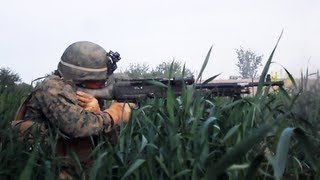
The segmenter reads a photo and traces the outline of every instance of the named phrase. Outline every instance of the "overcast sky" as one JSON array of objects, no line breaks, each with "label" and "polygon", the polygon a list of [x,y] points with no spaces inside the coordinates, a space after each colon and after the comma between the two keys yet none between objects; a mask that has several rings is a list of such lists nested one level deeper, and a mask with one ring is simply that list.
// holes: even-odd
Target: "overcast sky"
[{"label": "overcast sky", "polygon": [[[32,0],[24,1],[11,0],[2,2],[0,8],[0,57],[1,67],[9,67],[21,76],[24,82],[30,83],[32,79],[42,76],[55,70],[62,54],[67,46],[77,41],[88,40],[99,44],[107,50],[118,51],[123,59],[118,63],[119,70],[124,70],[132,63],[144,62],[153,67],[162,62],[174,59],[185,62],[187,67],[198,73],[210,47],[213,46],[211,57],[204,76],[209,77],[222,72],[221,78],[227,78],[231,75],[237,75],[235,48],[242,46],[264,55],[263,62],[264,64],[275,45],[282,30],[285,30],[274,57],[276,62],[284,66],[293,74],[298,77],[301,71],[309,67],[309,71],[313,72],[320,69],[320,1],[316,0],[217,0],[199,0],[195,1],[181,0],[168,0],[102,1],[92,0],[88,1],[74,0],[36,1]],[[272,66],[272,71],[280,71],[281,66],[276,64]]]}]

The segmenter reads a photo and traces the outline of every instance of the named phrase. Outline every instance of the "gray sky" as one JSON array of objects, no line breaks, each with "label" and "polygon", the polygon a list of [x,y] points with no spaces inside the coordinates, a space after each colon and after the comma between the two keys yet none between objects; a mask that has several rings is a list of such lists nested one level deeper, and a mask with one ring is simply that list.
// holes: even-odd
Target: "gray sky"
[{"label": "gray sky", "polygon": [[[153,67],[162,62],[174,59],[185,62],[187,67],[198,73],[203,61],[211,45],[214,45],[209,63],[203,77],[209,77],[222,72],[221,78],[227,78],[231,75],[237,75],[235,49],[240,47],[249,48],[259,54],[264,54],[263,64],[265,63],[283,29],[284,33],[273,60],[286,67],[293,75],[298,77],[302,69],[309,68],[310,73],[320,69],[320,0],[224,0],[199,0],[195,1],[181,0],[165,0],[105,1],[92,0],[88,1],[74,0],[36,1],[32,0],[24,1],[11,0],[2,2],[0,8],[0,67],[8,67],[19,73],[24,82],[30,83],[34,79],[55,70],[61,56],[66,47],[74,42],[84,40],[91,41],[99,44],[107,50],[119,51],[122,58],[118,65],[119,69],[125,70],[130,63],[144,62]],[[272,66],[272,71],[280,71],[281,66],[276,64]]]}]

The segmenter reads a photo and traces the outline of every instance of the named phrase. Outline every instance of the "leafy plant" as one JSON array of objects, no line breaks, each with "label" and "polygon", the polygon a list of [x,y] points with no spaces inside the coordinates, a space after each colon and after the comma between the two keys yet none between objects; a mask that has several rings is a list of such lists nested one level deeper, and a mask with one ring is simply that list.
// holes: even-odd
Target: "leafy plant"
[{"label": "leafy plant", "polygon": [[[167,98],[163,99],[159,98],[150,99],[140,103],[140,108],[134,111],[129,122],[119,128],[117,143],[113,144],[109,137],[104,135],[99,136],[90,156],[94,160],[89,168],[82,166],[76,154],[72,154],[70,158],[75,162],[76,169],[71,173],[75,178],[80,178],[86,175],[93,179],[255,179],[262,179],[277,178],[290,179],[302,177],[313,179],[319,178],[320,160],[319,126],[318,120],[320,116],[319,72],[313,85],[310,80],[303,79],[300,85],[295,81],[290,73],[286,70],[294,86],[289,89],[282,88],[271,91],[269,87],[263,88],[261,84],[267,73],[280,37],[267,62],[261,75],[259,88],[255,96],[247,96],[240,99],[235,99],[228,97],[203,97],[195,96],[195,89],[191,86],[184,85],[181,96],[176,97],[168,85]],[[19,177],[28,179],[57,179],[64,166],[65,161],[64,157],[58,157],[55,151],[59,133],[54,132],[46,134],[45,139],[34,139],[35,144],[22,140],[15,129],[7,128],[10,123],[10,117],[0,122],[4,124],[0,130],[0,179],[18,179]],[[211,47],[196,80],[200,80],[210,57]],[[170,63],[168,78],[174,76],[174,63]],[[207,83],[219,75],[216,75],[203,82]],[[14,102],[10,107],[15,107],[18,102]],[[0,98],[8,97],[8,93]],[[309,74],[303,78],[309,78]]]}]

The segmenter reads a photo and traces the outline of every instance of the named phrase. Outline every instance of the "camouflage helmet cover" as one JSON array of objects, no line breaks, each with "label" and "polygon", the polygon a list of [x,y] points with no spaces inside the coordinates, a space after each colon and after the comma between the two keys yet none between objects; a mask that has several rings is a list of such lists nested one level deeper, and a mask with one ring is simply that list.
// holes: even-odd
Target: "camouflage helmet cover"
[{"label": "camouflage helmet cover", "polygon": [[105,80],[107,77],[107,55],[106,57],[107,52],[100,46],[94,43],[86,41],[80,41],[72,44],[65,50],[58,65],[58,70],[60,74],[64,79],[69,80],[79,81],[90,80]]}]

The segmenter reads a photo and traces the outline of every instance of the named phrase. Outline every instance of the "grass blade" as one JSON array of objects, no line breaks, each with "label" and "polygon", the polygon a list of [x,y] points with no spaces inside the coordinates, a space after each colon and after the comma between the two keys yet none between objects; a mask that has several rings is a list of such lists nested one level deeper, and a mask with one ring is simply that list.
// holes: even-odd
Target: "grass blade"
[{"label": "grass blade", "polygon": [[220,158],[218,162],[212,165],[208,168],[208,178],[216,178],[220,175],[229,167],[246,154],[252,147],[254,145],[262,140],[264,136],[268,133],[277,122],[278,118],[271,124],[266,124],[261,127],[252,133],[253,134],[242,141],[242,142],[238,144],[225,155]]},{"label": "grass blade", "polygon": [[123,180],[124,179],[130,175],[131,174],[142,165],[145,161],[144,159],[137,159],[129,168],[128,170],[121,179]]},{"label": "grass blade", "polygon": [[169,119],[172,124],[173,124],[175,120],[173,119],[175,119],[174,116],[174,111],[175,97],[172,90],[170,86],[169,87],[167,91],[167,101],[166,103],[167,111],[169,115]]},{"label": "grass blade", "polygon": [[202,76],[202,74],[206,67],[209,60],[212,49],[212,46],[211,46],[207,54],[202,66],[196,81],[197,83]]},{"label": "grass blade", "polygon": [[289,71],[285,68],[283,67],[287,74],[290,80],[291,81],[295,88],[297,88],[297,86],[296,82],[291,73],[289,73]]},{"label": "grass blade", "polygon": [[289,148],[290,141],[294,131],[294,128],[287,128],[283,130],[283,131],[278,142],[275,159],[274,157],[271,162],[274,170],[274,176],[276,180],[280,180],[282,178],[286,165]]},{"label": "grass blade", "polygon": [[244,179],[248,180],[252,180],[251,179],[253,180],[256,179],[255,176],[258,170],[260,165],[263,161],[265,158],[266,157],[262,154],[259,154],[259,155],[255,157],[255,158],[251,163],[247,171],[246,175]]},{"label": "grass blade", "polygon": [[173,68],[175,61],[174,63],[174,59],[171,63],[169,71],[169,77],[167,78],[171,79],[173,75]]},{"label": "grass blade", "polygon": [[315,155],[318,148],[312,143],[303,130],[299,128],[295,128],[294,131],[294,137],[298,140],[303,151],[306,156],[307,161],[309,162],[311,166],[314,170],[319,172],[319,169],[317,169],[316,164],[314,159],[315,159],[314,153]]},{"label": "grass blade", "polygon": [[161,168],[165,173],[169,178],[170,176],[170,174],[167,167],[166,166],[163,161],[163,159],[160,154],[160,157],[156,156],[156,160],[159,164]]},{"label": "grass blade", "polygon": [[209,78],[202,83],[202,84],[206,84],[210,82],[220,75],[221,73],[218,74]]},{"label": "grass blade", "polygon": [[306,72],[305,79],[304,83],[305,81],[304,86],[307,91],[308,86],[309,76],[308,77],[309,71],[307,66]]},{"label": "grass blade", "polygon": [[226,142],[226,140],[230,138],[235,132],[237,132],[241,124],[242,123],[238,124],[234,126],[227,132],[222,141],[225,142]]},{"label": "grass blade", "polygon": [[142,137],[141,144],[139,152],[141,153],[146,146],[148,142],[148,141],[142,133]]},{"label": "grass blade", "polygon": [[179,172],[173,176],[173,179],[175,179],[188,174],[192,172],[191,171],[190,169],[187,169],[183,170]]},{"label": "grass blade", "polygon": [[38,150],[37,148],[39,147],[35,147],[29,159],[28,160],[26,165],[24,169],[19,178],[19,180],[27,180],[32,179],[32,173],[36,160],[38,154]]},{"label": "grass blade", "polygon": [[274,48],[267,61],[265,66],[264,67],[263,71],[260,77],[258,86],[257,90],[256,97],[260,97],[260,96],[262,93],[262,88],[265,81],[265,78],[268,72],[273,56],[275,51],[282,36],[283,32],[284,31],[282,31]]},{"label": "grass blade", "polygon": [[95,162],[90,172],[90,178],[88,179],[92,180],[97,179],[97,175],[99,171],[99,170],[103,163],[103,159],[108,153],[109,152],[105,152],[99,156]]}]

